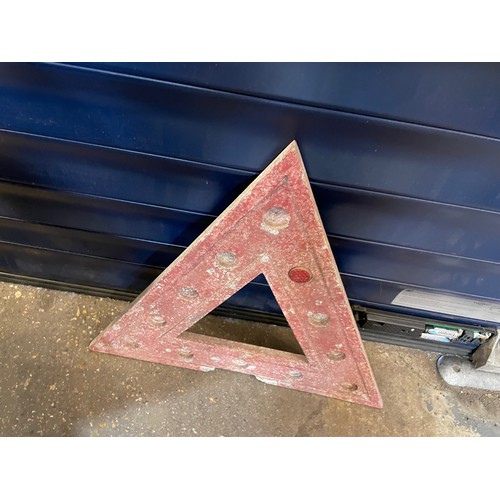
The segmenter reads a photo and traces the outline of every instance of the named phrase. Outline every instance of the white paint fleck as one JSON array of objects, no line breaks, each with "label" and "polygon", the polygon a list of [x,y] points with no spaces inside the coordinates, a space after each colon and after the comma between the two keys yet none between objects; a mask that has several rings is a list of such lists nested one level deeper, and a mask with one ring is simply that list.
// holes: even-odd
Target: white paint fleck
[{"label": "white paint fleck", "polygon": [[267,384],[277,386],[278,384],[277,380],[269,379],[255,375],[255,378],[260,381]]},{"label": "white paint fleck", "polygon": [[210,361],[216,362],[220,362],[221,360],[222,359],[216,356],[214,356],[210,358],[212,360]]},{"label": "white paint fleck", "polygon": [[214,367],[206,366],[200,366],[200,370],[203,372],[207,372],[214,371],[215,369]]},{"label": "white paint fleck", "polygon": [[211,268],[207,270],[207,274],[208,272],[211,276],[212,275],[215,273],[215,269]]},{"label": "white paint fleck", "polygon": [[241,367],[246,367],[248,364],[245,360],[241,359],[235,359],[234,361],[233,359],[233,364],[234,364]]}]

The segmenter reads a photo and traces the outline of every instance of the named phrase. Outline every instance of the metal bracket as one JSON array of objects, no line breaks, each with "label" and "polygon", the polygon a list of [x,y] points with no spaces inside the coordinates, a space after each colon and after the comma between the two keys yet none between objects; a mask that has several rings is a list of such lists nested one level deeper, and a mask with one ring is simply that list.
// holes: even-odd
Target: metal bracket
[{"label": "metal bracket", "polygon": [[445,382],[450,385],[454,386],[494,391],[500,391],[500,374],[480,371],[474,368],[473,363],[468,359],[463,357],[452,355],[444,355],[439,358],[437,364],[438,371]]},{"label": "metal bracket", "polygon": [[475,368],[480,371],[500,374],[500,337],[499,334],[493,337],[487,342],[479,347],[472,355],[472,360]]},{"label": "metal bracket", "polygon": [[498,334],[482,345],[472,354],[472,361],[462,357],[456,356],[443,356],[438,359],[438,370],[444,380],[450,385],[488,390],[493,391],[500,391],[500,338]]}]

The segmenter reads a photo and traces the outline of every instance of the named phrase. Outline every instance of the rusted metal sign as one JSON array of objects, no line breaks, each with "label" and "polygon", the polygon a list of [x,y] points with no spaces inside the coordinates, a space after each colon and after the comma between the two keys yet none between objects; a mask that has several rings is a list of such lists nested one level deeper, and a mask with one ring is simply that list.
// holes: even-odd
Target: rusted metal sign
[{"label": "rusted metal sign", "polygon": [[[382,402],[362,344],[354,318],[317,209],[297,144],[293,141],[253,182],[133,303],[125,313],[108,327],[90,346],[95,351],[204,371],[220,368],[254,375],[259,380],[275,385],[318,394],[374,407],[382,407]],[[261,273],[265,276],[305,355],[299,355],[191,333],[181,334]]]}]

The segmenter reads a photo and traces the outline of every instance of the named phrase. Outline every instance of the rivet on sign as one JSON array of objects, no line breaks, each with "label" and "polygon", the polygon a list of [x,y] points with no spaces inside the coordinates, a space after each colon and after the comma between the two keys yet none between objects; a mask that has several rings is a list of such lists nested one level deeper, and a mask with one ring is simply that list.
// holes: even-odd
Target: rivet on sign
[{"label": "rivet on sign", "polygon": [[307,269],[300,267],[295,267],[291,269],[290,269],[288,273],[289,278],[293,281],[297,283],[306,283],[310,281],[311,279],[311,274]]},{"label": "rivet on sign", "polygon": [[334,361],[340,361],[345,359],[346,357],[345,353],[341,351],[334,351],[336,350],[332,351],[328,354],[328,358]]},{"label": "rivet on sign", "polygon": [[182,299],[189,300],[189,301],[197,299],[199,296],[199,294],[197,290],[191,287],[184,287],[179,290],[179,294]]},{"label": "rivet on sign", "polygon": [[342,389],[349,391],[356,391],[358,388],[357,384],[353,383],[342,383],[341,385]]},{"label": "rivet on sign", "polygon": [[280,230],[285,229],[289,225],[290,221],[290,216],[287,211],[280,207],[272,207],[265,212],[262,219],[261,229],[274,235],[278,234]]},{"label": "rivet on sign", "polygon": [[238,262],[238,258],[236,254],[232,252],[222,252],[217,254],[216,258],[216,262],[218,266],[226,269],[231,269],[237,266]]},{"label": "rivet on sign", "polygon": [[164,325],[166,322],[165,318],[163,316],[159,315],[154,315],[150,317],[149,316],[148,320],[151,324],[155,325],[160,326]]},{"label": "rivet on sign", "polygon": [[292,377],[296,378],[300,378],[302,377],[302,373],[300,371],[296,370],[291,370],[287,373]]},{"label": "rivet on sign", "polygon": [[330,319],[330,318],[327,314],[321,313],[312,313],[308,315],[308,317],[309,323],[314,326],[320,327],[325,326],[329,323]]},{"label": "rivet on sign", "polygon": [[193,354],[188,348],[184,347],[183,347],[178,350],[178,354],[187,362],[188,362],[192,361],[193,355]]}]

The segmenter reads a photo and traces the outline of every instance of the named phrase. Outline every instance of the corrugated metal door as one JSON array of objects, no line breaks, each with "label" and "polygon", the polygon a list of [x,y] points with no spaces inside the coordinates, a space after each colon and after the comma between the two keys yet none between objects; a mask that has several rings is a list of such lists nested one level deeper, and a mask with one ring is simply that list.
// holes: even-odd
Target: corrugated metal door
[{"label": "corrugated metal door", "polygon": [[[130,298],[142,290],[172,261],[293,138],[298,141],[330,241],[351,302],[404,312],[411,311],[390,304],[406,289],[451,293],[463,297],[500,301],[500,227],[500,65],[485,64],[229,64],[91,63],[87,64],[0,64],[0,277]],[[277,313],[277,306],[267,286],[256,281],[234,296],[229,304],[248,310]]]}]

